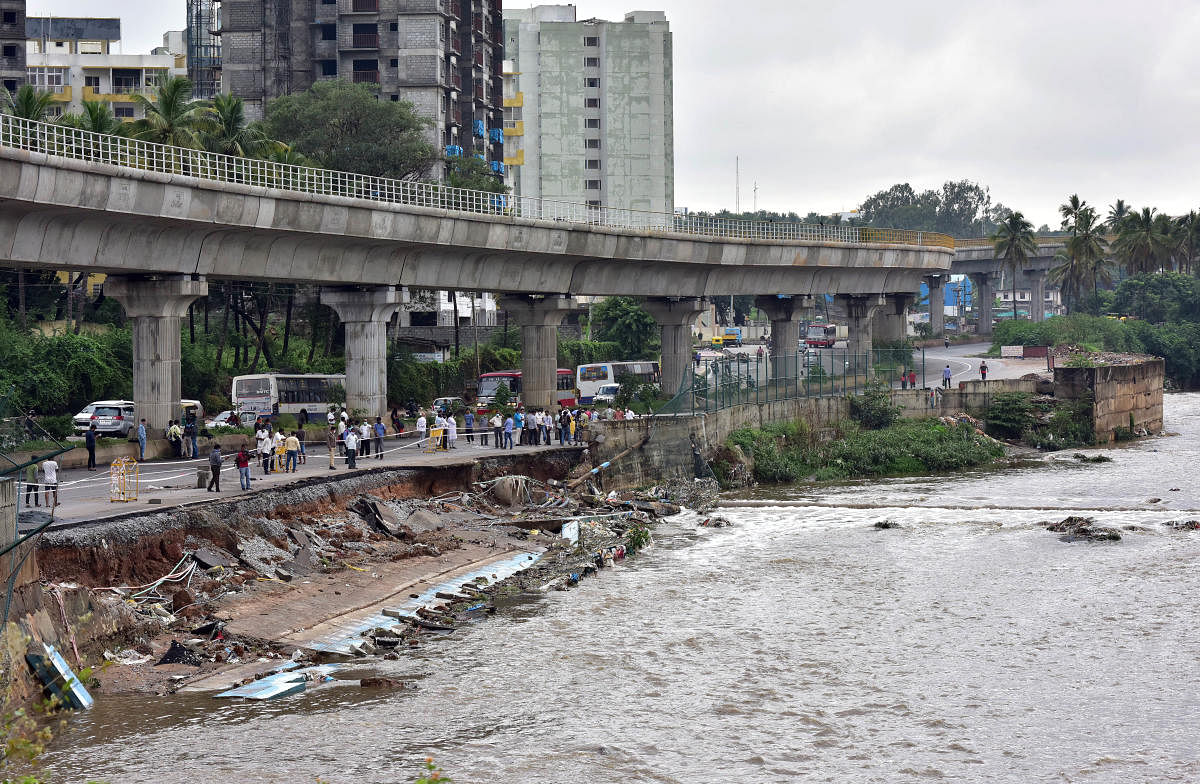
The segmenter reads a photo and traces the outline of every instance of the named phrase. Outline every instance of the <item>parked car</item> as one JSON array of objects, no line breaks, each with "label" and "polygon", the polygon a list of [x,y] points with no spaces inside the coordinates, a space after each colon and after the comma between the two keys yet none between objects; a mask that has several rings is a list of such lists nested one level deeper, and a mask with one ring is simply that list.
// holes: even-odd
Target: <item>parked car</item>
[{"label": "parked car", "polygon": [[[132,401],[122,400],[106,400],[94,402],[88,407],[92,409],[87,422],[82,429],[86,430],[94,423],[99,434],[123,438],[128,437],[131,431],[136,428],[137,421],[135,406]],[[74,418],[77,430],[81,413]]]},{"label": "parked car", "polygon": [[604,403],[613,403],[620,388],[620,384],[605,384],[600,386],[593,398],[593,405],[598,405]]},{"label": "parked car", "polygon": [[440,397],[433,400],[433,408],[436,410],[445,410],[452,413],[458,406],[465,406],[465,401],[460,397]]},{"label": "parked car", "polygon": [[256,416],[252,413],[248,413],[244,414],[239,417],[234,411],[227,410],[221,412],[213,418],[205,422],[206,428],[220,428],[224,427],[233,428],[244,426],[252,425]]},{"label": "parked car", "polygon": [[89,429],[91,422],[91,417],[96,407],[97,403],[91,403],[73,417],[73,426],[76,431],[82,433]]}]

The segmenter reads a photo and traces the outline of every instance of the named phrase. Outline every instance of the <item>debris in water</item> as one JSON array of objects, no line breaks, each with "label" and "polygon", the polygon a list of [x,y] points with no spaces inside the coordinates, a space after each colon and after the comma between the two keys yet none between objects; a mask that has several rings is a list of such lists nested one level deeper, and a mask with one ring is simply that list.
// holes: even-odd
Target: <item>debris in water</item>
[{"label": "debris in water", "polygon": [[1094,518],[1074,516],[1070,516],[1057,523],[1042,523],[1048,530],[1064,534],[1060,539],[1065,542],[1071,542],[1076,540],[1095,541],[1119,541],[1122,537],[1119,531],[1112,528],[1097,526]]}]

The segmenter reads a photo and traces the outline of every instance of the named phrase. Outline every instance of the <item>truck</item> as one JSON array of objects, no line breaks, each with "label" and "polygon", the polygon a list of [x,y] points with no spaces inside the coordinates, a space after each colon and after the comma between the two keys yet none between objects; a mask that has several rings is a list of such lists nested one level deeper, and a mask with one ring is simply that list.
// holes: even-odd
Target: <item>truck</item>
[{"label": "truck", "polygon": [[731,346],[740,347],[742,344],[742,329],[739,327],[725,327],[722,334],[724,346]]}]

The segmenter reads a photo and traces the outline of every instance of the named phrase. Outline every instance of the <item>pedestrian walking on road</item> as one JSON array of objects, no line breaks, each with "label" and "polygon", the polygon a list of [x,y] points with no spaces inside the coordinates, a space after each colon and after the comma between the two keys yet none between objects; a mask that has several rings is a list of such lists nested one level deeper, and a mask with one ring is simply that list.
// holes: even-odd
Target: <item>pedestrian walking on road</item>
[{"label": "pedestrian walking on road", "polygon": [[948,389],[951,387],[951,382],[952,372],[948,363],[944,369],[942,375],[942,387]]},{"label": "pedestrian walking on road", "polygon": [[209,457],[210,481],[206,491],[211,491],[220,492],[220,475],[223,462],[223,456],[221,452],[219,444],[214,444]]},{"label": "pedestrian walking on road", "polygon": [[235,454],[235,462],[239,475],[239,483],[242,490],[247,491],[251,489],[250,456],[243,447]]},{"label": "pedestrian walking on road", "polygon": [[987,379],[988,369],[989,371],[986,361],[982,361],[979,370],[981,376],[981,380],[986,382]]},{"label": "pedestrian walking on road", "polygon": [[944,347],[949,350],[950,345],[950,341],[948,337],[944,337]]},{"label": "pedestrian walking on road", "polygon": [[337,450],[338,441],[336,429],[336,425],[332,424],[327,428],[326,435],[326,440],[329,462],[329,470],[335,470],[335,454]]},{"label": "pedestrian walking on road", "polygon": [[143,462],[145,458],[145,451],[147,440],[147,435],[146,420],[142,418],[137,428],[137,439],[139,447],[139,462]]},{"label": "pedestrian walking on road", "polygon": [[29,508],[31,495],[35,506],[41,507],[39,494],[37,457],[36,455],[31,458],[33,461],[26,467],[25,476],[25,507]]},{"label": "pedestrian walking on road", "polygon": [[353,428],[348,428],[345,432],[345,443],[346,465],[347,469],[355,469],[356,465],[355,461],[358,444],[358,436]]},{"label": "pedestrian walking on road", "polygon": [[96,452],[97,430],[96,425],[92,423],[85,435],[85,444],[88,454],[87,470],[93,472],[97,470],[96,465]]}]

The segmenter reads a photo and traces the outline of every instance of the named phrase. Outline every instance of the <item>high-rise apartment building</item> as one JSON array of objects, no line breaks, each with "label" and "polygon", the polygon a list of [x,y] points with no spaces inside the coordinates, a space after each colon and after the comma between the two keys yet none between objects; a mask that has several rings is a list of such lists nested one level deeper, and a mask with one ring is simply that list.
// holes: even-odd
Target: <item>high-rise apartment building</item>
[{"label": "high-rise apartment building", "polygon": [[193,97],[208,99],[220,92],[221,40],[217,33],[220,27],[219,0],[186,0],[186,27],[183,38],[187,63],[188,78],[193,83]]},{"label": "high-rise apartment building", "polygon": [[664,13],[653,11],[632,11],[620,23],[594,19],[577,21],[574,5],[505,10],[505,119],[507,180],[516,195],[587,203],[596,207],[673,212],[672,36]]},{"label": "high-rise apartment building", "polygon": [[0,0],[0,85],[14,93],[24,81],[26,64],[25,57],[25,45],[26,5],[25,0]]},{"label": "high-rise apartment building", "polygon": [[381,100],[409,100],[418,113],[436,121],[428,140],[451,155],[479,154],[498,171],[503,170],[502,89],[502,21],[500,0],[221,0],[221,89],[245,99],[248,117],[260,117],[266,102],[281,95],[306,89],[320,79],[338,79],[377,87]]}]

